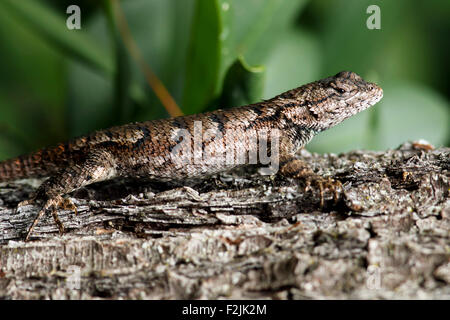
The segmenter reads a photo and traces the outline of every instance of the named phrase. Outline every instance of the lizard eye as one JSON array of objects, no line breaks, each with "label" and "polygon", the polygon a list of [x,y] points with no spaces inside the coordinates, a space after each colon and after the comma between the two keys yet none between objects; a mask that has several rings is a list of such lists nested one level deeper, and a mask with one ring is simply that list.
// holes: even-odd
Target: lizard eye
[{"label": "lizard eye", "polygon": [[342,94],[346,92],[346,90],[344,88],[340,87],[338,87],[334,85],[335,86],[332,86],[333,89],[340,94]]},{"label": "lizard eye", "polygon": [[331,86],[333,89],[334,90],[340,94],[342,94],[346,92],[347,92],[347,90],[341,86],[340,86],[335,83],[331,83]]}]

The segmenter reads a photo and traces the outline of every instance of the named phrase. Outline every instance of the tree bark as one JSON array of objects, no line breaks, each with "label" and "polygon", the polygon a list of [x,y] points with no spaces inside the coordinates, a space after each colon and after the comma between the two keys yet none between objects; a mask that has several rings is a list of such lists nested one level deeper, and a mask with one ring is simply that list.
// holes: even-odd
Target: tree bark
[{"label": "tree bark", "polygon": [[369,299],[385,298],[450,299],[450,214],[449,185],[450,148],[436,149],[424,142],[404,143],[399,149],[383,152],[357,151],[336,155],[332,154],[318,155],[302,151],[301,158],[307,160],[316,173],[341,181],[343,186],[336,202],[333,190],[323,189],[324,207],[320,205],[321,195],[317,185],[307,190],[303,181],[276,176],[262,176],[255,170],[241,170],[175,186],[156,182],[116,181],[94,185],[69,195],[78,208],[78,213],[60,210],[59,215],[68,232],[60,236],[50,214],[46,215],[35,229],[33,241],[25,243],[22,239],[38,210],[39,206],[27,206],[15,211],[17,203],[26,199],[42,180],[26,180],[0,184],[0,298],[25,299],[118,299],[240,299],[247,298],[302,299],[306,298]]}]

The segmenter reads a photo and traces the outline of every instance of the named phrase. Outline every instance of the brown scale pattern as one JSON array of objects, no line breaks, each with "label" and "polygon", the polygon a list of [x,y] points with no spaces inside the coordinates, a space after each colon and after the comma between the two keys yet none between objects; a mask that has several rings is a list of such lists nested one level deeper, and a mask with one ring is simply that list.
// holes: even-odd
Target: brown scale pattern
[{"label": "brown scale pattern", "polygon": [[[97,158],[113,165],[113,169],[118,169],[111,174],[129,176],[142,175],[154,178],[166,178],[173,179],[199,175],[230,169],[232,165],[219,166],[204,156],[201,161],[197,158],[195,164],[178,163],[175,158],[170,156],[170,151],[180,143],[176,138],[176,129],[185,129],[194,136],[194,121],[201,123],[203,131],[213,129],[222,134],[223,138],[204,142],[203,149],[213,154],[222,151],[226,148],[237,150],[248,151],[250,140],[263,130],[278,129],[282,136],[281,155],[291,155],[306,144],[314,134],[334,125],[377,102],[382,97],[382,91],[376,85],[366,82],[353,72],[342,72],[335,76],[311,83],[284,93],[270,100],[247,106],[190,116],[128,124],[93,133],[62,144],[0,163],[0,181],[37,176],[50,176],[75,164],[82,165],[91,158]],[[345,99],[348,92],[354,94]],[[108,154],[104,160],[100,154]],[[339,92],[346,89],[349,91]]]}]

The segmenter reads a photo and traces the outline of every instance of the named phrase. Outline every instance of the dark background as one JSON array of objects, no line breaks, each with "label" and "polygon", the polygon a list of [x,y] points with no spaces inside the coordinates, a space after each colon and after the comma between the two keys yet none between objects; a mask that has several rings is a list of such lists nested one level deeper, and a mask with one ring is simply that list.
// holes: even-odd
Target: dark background
[{"label": "dark background", "polygon": [[[130,54],[116,12],[124,12],[133,39],[147,65],[164,84],[185,115],[210,109],[256,102],[297,86],[346,70],[355,71],[367,80],[377,82],[384,90],[384,98],[379,104],[315,138],[307,149],[318,152],[341,152],[353,149],[369,149],[382,150],[396,147],[404,141],[424,138],[436,146],[449,145],[450,95],[449,62],[450,2],[438,0],[429,1],[321,0],[317,1],[267,0],[157,0],[89,1],[0,0],[0,159],[11,157],[97,129],[133,121],[140,121],[169,116],[167,111],[145,79],[143,68]],[[66,25],[66,7],[77,3],[81,9],[81,30],[67,30]],[[367,6],[377,4],[381,10],[381,30],[369,30],[366,26]]]}]

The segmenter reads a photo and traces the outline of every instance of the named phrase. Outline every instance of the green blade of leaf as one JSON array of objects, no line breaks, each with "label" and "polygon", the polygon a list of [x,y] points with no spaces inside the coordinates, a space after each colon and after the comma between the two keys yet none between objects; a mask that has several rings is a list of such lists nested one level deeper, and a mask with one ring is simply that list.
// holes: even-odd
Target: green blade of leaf
[{"label": "green blade of leaf", "polygon": [[109,0],[103,0],[103,9],[108,21],[108,26],[112,40],[113,40],[116,54],[116,72],[114,78],[114,88],[113,92],[114,96],[114,108],[112,113],[115,117],[111,120],[115,123],[123,123],[129,120],[133,111],[130,99],[131,82],[132,78],[130,57],[121,36],[114,12],[113,3]]},{"label": "green blade of leaf", "polygon": [[195,10],[191,36],[190,45],[187,61],[186,83],[184,92],[183,105],[186,113],[194,113],[203,110],[206,104],[209,103],[216,93],[216,89],[220,64],[220,44],[219,37],[221,29],[221,25],[218,4],[217,0],[197,0]]},{"label": "green blade of leaf", "polygon": [[52,10],[41,3],[37,1],[29,0],[22,0],[18,1],[12,0],[3,0],[0,4],[0,10],[6,10],[19,19],[29,27],[31,31],[54,47],[70,57],[75,58],[100,71],[108,74],[112,74],[114,70],[113,58],[107,51],[103,50],[97,46],[94,40],[81,30],[69,30],[64,19]]},{"label": "green blade of leaf", "polygon": [[223,78],[229,67],[239,56],[245,57],[246,61],[253,65],[258,64],[263,64],[273,48],[276,48],[281,35],[285,33],[287,29],[291,27],[301,8],[306,4],[307,0],[288,1],[290,0],[268,0],[264,1],[254,0],[243,1],[237,0],[219,0],[219,4],[222,27],[220,38],[222,43],[221,58],[221,65],[219,73],[219,80]]},{"label": "green blade of leaf", "polygon": [[245,62],[243,57],[239,57],[230,67],[225,77],[222,94],[216,102],[211,105],[211,107],[216,107],[224,108],[255,103],[261,100],[263,94],[265,78],[265,69],[261,66],[257,66],[251,67]]},{"label": "green blade of leaf", "polygon": [[202,111],[222,90],[222,82],[229,68],[240,55],[252,64],[263,64],[270,50],[275,47],[279,37],[287,27],[291,26],[300,9],[307,1],[268,0],[264,1],[250,0],[246,1],[230,0],[197,0],[190,42],[190,48],[187,63],[188,67],[184,95],[184,106],[186,111],[190,113]]}]

